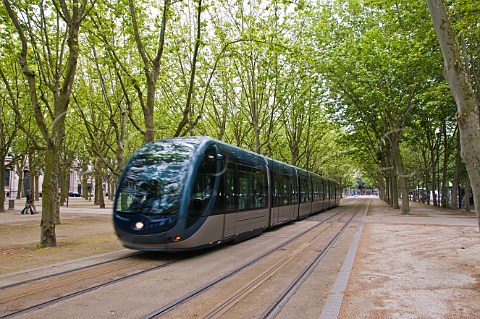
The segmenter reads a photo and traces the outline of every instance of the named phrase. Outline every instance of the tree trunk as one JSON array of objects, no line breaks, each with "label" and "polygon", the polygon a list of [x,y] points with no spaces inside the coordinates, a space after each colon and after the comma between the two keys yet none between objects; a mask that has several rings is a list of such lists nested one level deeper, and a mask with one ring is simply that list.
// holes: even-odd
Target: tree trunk
[{"label": "tree trunk", "polygon": [[95,195],[94,204],[100,206],[100,208],[105,208],[104,194],[103,189],[103,163],[101,158],[97,156],[97,157],[95,161]]},{"label": "tree trunk", "polygon": [[[402,215],[409,214],[410,210],[409,206],[408,189],[407,177],[404,172],[403,162],[401,157],[399,141],[400,138],[399,133],[394,133],[391,139],[392,156],[398,176],[399,193],[401,193],[402,203]],[[397,201],[395,201],[398,206],[398,199]]]},{"label": "tree trunk", "polygon": [[385,197],[384,201],[390,205],[391,207],[391,175],[389,172],[386,177],[386,188]]},{"label": "tree trunk", "polygon": [[66,202],[69,195],[69,178],[70,168],[65,166],[66,165],[60,165],[60,169],[59,167],[60,173],[60,206],[64,206]]},{"label": "tree trunk", "polygon": [[87,200],[89,196],[88,193],[88,176],[87,169],[88,168],[84,167],[82,169],[81,181],[82,187],[82,197]]},{"label": "tree trunk", "polygon": [[451,205],[453,209],[459,209],[459,191],[458,193],[459,187],[460,175],[462,163],[461,161],[460,148],[459,134],[457,132],[456,137],[457,141],[456,146],[455,162],[455,166],[452,183]]},{"label": "tree trunk", "polygon": [[42,208],[41,229],[40,244],[44,247],[55,247],[56,245],[55,221],[56,211],[56,193],[58,192],[57,179],[57,163],[54,159],[58,159],[56,149],[53,145],[46,150],[45,157],[45,161],[44,180],[42,186]]},{"label": "tree trunk", "polygon": [[[30,102],[38,129],[43,138],[46,150],[43,195],[40,245],[44,247],[56,247],[55,223],[59,216],[57,177],[59,173],[60,151],[65,132],[65,119],[67,112],[71,93],[75,77],[79,53],[79,32],[81,23],[89,10],[86,6],[92,6],[95,4],[84,2],[73,2],[70,6],[65,0],[61,0],[49,9],[56,10],[58,21],[63,20],[66,25],[42,23],[42,32],[56,32],[65,38],[59,40],[67,44],[69,50],[65,50],[65,45],[48,47],[49,43],[38,43],[42,48],[35,47],[34,43],[28,41],[36,36],[30,30],[22,25],[8,0],[3,0],[5,8],[17,31],[21,45],[21,52],[19,52],[19,62],[28,84]],[[53,111],[46,112],[39,99],[38,86],[46,84],[36,81],[36,72],[29,68],[29,62],[35,59],[38,72],[43,82],[51,83],[47,88],[51,91],[53,98]],[[42,50],[56,56],[56,61],[53,65],[51,59],[40,55]],[[28,53],[29,45],[35,48],[30,51],[39,50],[33,54]],[[44,120],[50,116],[51,126]],[[46,9],[47,4],[41,3],[42,9]],[[50,26],[55,30],[48,30]]]},{"label": "tree trunk", "polygon": [[385,180],[380,170],[377,170],[377,176],[376,176],[379,193],[379,198],[385,201],[386,197],[386,193]]},{"label": "tree trunk", "polygon": [[189,86],[187,94],[186,103],[185,107],[183,111],[183,115],[182,119],[179,124],[174,135],[176,137],[183,136],[182,132],[189,122],[191,122],[188,128],[184,133],[187,134],[193,130],[194,124],[190,119],[193,116],[192,101],[194,94],[195,80],[197,63],[200,45],[201,43],[201,20],[202,4],[202,0],[198,0],[196,27],[196,34],[195,39],[194,50],[191,63],[191,69],[190,73]]},{"label": "tree trunk", "polygon": [[466,166],[474,197],[474,202],[477,208],[476,212],[478,225],[480,230],[480,209],[478,209],[480,201],[480,122],[479,112],[480,103],[474,92],[467,75],[465,66],[462,61],[460,52],[460,48],[454,31],[451,25],[443,0],[428,0],[428,5],[432,18],[433,23],[442,52],[444,59],[445,70],[444,74],[449,84],[453,96],[457,105],[457,121],[459,126],[461,149],[461,154]]},{"label": "tree trunk", "polygon": [[464,204],[465,210],[467,213],[471,211],[470,208],[471,190],[471,188],[469,180],[467,178],[467,182],[465,186]]},{"label": "tree trunk", "polygon": [[15,168],[17,172],[18,177],[19,177],[17,185],[17,194],[16,199],[21,199],[24,195],[23,181],[24,179],[24,170],[26,163],[25,156],[23,155],[19,157],[19,161],[15,164]]},{"label": "tree trunk", "polygon": [[444,130],[443,134],[444,142],[444,155],[443,159],[442,176],[442,184],[441,191],[442,189],[441,195],[442,193],[441,200],[441,206],[445,208],[449,207],[448,196],[448,187],[447,183],[448,171],[448,163],[450,156],[451,151],[450,148],[446,132],[446,128],[444,124]]},{"label": "tree trunk", "polygon": [[154,141],[155,137],[154,120],[154,107],[155,95],[157,79],[149,79],[147,82],[148,87],[147,90],[147,101],[146,106],[144,109],[145,136],[145,143],[149,142]]},{"label": "tree trunk", "polygon": [[32,148],[30,148],[28,157],[29,161],[29,172],[30,182],[29,187],[31,202],[30,204],[35,214],[36,214],[35,197],[36,184],[35,183],[36,179],[37,171],[35,156],[35,150]]},{"label": "tree trunk", "polygon": [[34,178],[35,184],[35,201],[39,201],[40,198],[39,193],[39,188],[40,190],[39,184],[40,186],[39,180],[39,176],[38,171],[37,174],[34,176],[35,180]]},{"label": "tree trunk", "polygon": [[4,206],[5,202],[5,184],[4,186],[6,168],[5,163],[5,157],[2,157],[0,160],[0,213],[5,212]]},{"label": "tree trunk", "polygon": [[389,168],[390,180],[390,206],[395,209],[399,209],[400,207],[398,203],[399,194],[398,185],[398,173],[394,156],[393,152],[393,146],[390,140],[389,145],[388,159],[389,163],[387,165],[392,168],[390,170]]},{"label": "tree trunk", "polygon": [[126,125],[126,111],[122,108],[121,116],[121,120],[119,130],[116,141],[117,143],[116,158],[116,162],[115,171],[113,175],[113,185],[112,190],[109,194],[109,199],[113,199],[115,189],[118,179],[118,175],[121,171],[124,166],[124,151],[125,147]]},{"label": "tree trunk", "polygon": [[436,173],[436,169],[437,165],[436,164],[438,159],[436,158],[434,147],[432,147],[430,151],[431,159],[431,174],[432,180],[431,179],[433,206],[437,206],[437,201],[436,188],[437,182],[436,178],[437,174]]}]

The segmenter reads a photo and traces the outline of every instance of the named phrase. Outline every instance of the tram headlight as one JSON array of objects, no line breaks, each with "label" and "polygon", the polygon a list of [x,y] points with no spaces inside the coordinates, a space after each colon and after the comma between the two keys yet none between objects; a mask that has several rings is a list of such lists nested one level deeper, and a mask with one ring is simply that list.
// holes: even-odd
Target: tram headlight
[{"label": "tram headlight", "polygon": [[171,236],[166,239],[170,242],[176,242],[181,241],[181,236],[177,235],[175,236]]},{"label": "tram headlight", "polygon": [[140,230],[144,228],[144,223],[142,222],[139,222],[135,223],[135,228],[136,230]]}]

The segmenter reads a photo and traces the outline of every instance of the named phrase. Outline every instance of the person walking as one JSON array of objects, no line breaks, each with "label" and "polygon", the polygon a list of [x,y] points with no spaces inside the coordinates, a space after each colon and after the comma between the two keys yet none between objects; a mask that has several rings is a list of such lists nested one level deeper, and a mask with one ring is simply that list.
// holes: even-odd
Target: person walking
[{"label": "person walking", "polygon": [[32,215],[35,213],[32,207],[32,198],[30,190],[26,192],[26,202],[25,206],[21,212],[21,214],[28,214],[29,210],[31,215]]}]

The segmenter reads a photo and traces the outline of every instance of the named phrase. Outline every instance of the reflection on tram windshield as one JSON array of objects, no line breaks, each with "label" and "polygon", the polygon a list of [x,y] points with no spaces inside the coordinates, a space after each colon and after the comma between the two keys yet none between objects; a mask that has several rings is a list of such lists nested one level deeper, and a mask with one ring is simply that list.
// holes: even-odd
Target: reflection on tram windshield
[{"label": "reflection on tram windshield", "polygon": [[119,185],[118,194],[116,205],[116,211],[124,213],[137,213],[148,214],[171,215],[177,214],[181,189],[185,178],[193,151],[193,146],[187,142],[169,143],[156,142],[145,146],[136,153],[129,164]]}]

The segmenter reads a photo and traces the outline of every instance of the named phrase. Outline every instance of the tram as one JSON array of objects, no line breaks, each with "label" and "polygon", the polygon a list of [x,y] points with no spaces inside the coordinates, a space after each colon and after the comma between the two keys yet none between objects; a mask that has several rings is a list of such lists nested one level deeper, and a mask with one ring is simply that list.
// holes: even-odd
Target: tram
[{"label": "tram", "polygon": [[209,137],[188,137],[161,140],[146,144],[136,151],[123,170],[117,186],[113,211],[113,221],[116,234],[125,247],[136,250],[173,252],[202,249],[232,241],[240,241],[259,235],[266,229],[303,218],[339,205],[341,193],[338,183],[313,173],[240,148]]}]

